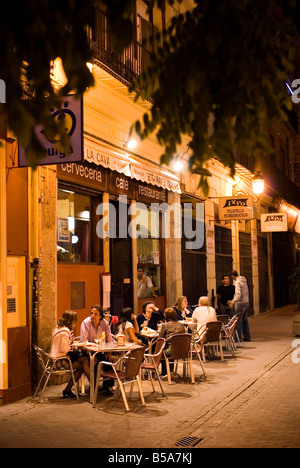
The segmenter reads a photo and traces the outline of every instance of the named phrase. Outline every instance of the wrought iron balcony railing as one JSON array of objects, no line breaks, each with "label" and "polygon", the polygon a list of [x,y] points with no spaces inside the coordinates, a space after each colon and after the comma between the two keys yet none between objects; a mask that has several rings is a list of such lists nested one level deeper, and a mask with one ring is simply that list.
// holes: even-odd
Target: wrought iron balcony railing
[{"label": "wrought iron balcony railing", "polygon": [[99,9],[95,7],[95,24],[94,28],[88,31],[88,38],[92,52],[93,58],[98,65],[103,68],[115,77],[126,84],[131,84],[137,76],[143,72],[147,68],[150,63],[150,52],[143,47],[141,43],[133,39],[130,45],[120,54],[114,53],[111,46],[111,37],[108,23],[106,15]]}]

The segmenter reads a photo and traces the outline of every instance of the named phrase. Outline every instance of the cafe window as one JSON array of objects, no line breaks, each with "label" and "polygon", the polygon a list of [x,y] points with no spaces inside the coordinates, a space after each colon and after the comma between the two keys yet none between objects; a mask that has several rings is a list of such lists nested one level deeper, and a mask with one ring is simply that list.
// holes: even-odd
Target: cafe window
[{"label": "cafe window", "polygon": [[93,234],[95,230],[94,226],[95,222],[92,215],[95,206],[96,198],[86,194],[60,187],[58,188],[57,211],[57,258],[58,262],[73,263],[83,263],[100,262],[100,255],[101,249],[99,245],[100,239],[97,240]]},{"label": "cafe window", "polygon": [[[164,287],[163,266],[164,262],[162,257],[163,253],[161,234],[161,213],[157,212],[153,209],[149,209],[145,204],[143,207],[138,207],[137,218],[137,245],[138,267],[138,273],[143,272],[151,281],[155,289],[155,293],[158,297],[164,295]],[[152,291],[148,286],[147,290],[142,292],[138,297],[152,297]]]}]

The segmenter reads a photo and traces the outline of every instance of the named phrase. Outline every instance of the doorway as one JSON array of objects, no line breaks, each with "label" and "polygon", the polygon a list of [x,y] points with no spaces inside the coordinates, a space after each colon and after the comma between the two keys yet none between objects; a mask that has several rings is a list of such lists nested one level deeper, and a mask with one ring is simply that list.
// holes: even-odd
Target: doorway
[{"label": "doorway", "polygon": [[[129,217],[127,209],[121,208],[122,217],[119,216],[120,210],[120,201],[110,200],[110,203],[116,208],[110,212],[110,222],[109,220],[110,229],[113,234],[110,238],[110,261],[111,283],[111,314],[118,316],[122,308],[127,307],[133,308],[133,295],[132,272],[132,250],[131,239],[128,234]],[[124,233],[126,228],[127,237],[120,237],[120,233]]]}]

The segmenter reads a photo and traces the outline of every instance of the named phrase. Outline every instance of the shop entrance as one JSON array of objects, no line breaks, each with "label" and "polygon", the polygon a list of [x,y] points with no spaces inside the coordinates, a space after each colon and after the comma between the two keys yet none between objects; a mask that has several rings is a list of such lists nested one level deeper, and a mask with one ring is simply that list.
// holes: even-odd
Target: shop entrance
[{"label": "shop entrance", "polygon": [[[115,211],[111,217],[110,215],[110,229],[113,234],[110,238],[110,261],[111,283],[111,314],[118,316],[122,308],[127,307],[133,307],[133,295],[132,272],[132,252],[131,239],[128,234],[128,227],[129,221],[128,210],[121,209],[122,216],[119,216],[121,202],[112,200],[109,202],[115,207]],[[127,233],[127,237],[120,237],[120,233],[124,233],[126,229]]]},{"label": "shop entrance", "polygon": [[268,259],[268,243],[267,236],[262,233],[257,237],[258,245],[258,262],[259,284],[259,299],[260,313],[266,312],[269,308],[269,282]]},{"label": "shop entrance", "polygon": [[272,232],[273,265],[274,285],[275,307],[281,307],[290,303],[289,290],[289,282],[288,278],[293,272],[294,263],[293,252],[294,245],[293,242],[293,233],[289,232]]},{"label": "shop entrance", "polygon": [[238,272],[240,275],[245,277],[247,281],[248,285],[249,293],[249,300],[250,304],[249,309],[249,316],[253,315],[254,312],[253,307],[253,288],[252,265],[252,256],[251,239],[251,235],[247,233],[239,232],[239,240],[240,262],[240,272]]}]

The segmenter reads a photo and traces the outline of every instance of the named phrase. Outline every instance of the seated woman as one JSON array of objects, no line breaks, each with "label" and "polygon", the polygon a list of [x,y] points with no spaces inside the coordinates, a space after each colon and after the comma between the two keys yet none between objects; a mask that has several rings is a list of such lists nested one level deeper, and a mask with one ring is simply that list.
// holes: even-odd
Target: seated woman
[{"label": "seated woman", "polygon": [[136,337],[136,333],[139,333],[139,329],[136,318],[131,308],[123,308],[120,313],[119,319],[114,328],[114,333],[115,335],[121,332],[125,335],[125,342],[133,342],[139,345],[142,345],[142,342]]},{"label": "seated woman", "polygon": [[[77,351],[73,350],[72,344],[74,337],[74,330],[77,320],[77,313],[71,310],[64,312],[55,329],[52,338],[51,349],[50,354],[55,357],[69,356],[71,360],[74,373],[75,381],[78,381],[82,374],[85,373],[89,380],[90,376],[90,372],[89,361],[87,357],[79,354]],[[63,391],[63,398],[76,398],[76,395],[71,390],[73,383],[72,377]],[[55,368],[63,370],[70,368],[67,360],[62,361],[58,361]]]},{"label": "seated woman", "polygon": [[154,330],[157,330],[157,326],[160,321],[164,320],[164,311],[155,306],[154,302],[152,301],[148,301],[143,304],[142,309],[142,313],[137,316],[137,321],[140,331],[143,327],[147,327],[150,328]]},{"label": "seated woman", "polygon": [[[164,313],[166,321],[167,322],[163,323],[159,334],[159,337],[167,339],[171,337],[172,335],[182,333],[186,333],[186,330],[184,324],[178,322],[176,311],[172,308],[167,308]],[[162,376],[165,376],[167,373],[165,358],[161,360],[162,370]],[[171,356],[171,348],[168,342],[165,352],[167,356]],[[174,364],[170,362],[170,371],[173,372]]]},{"label": "seated woman", "polygon": [[209,307],[209,301],[207,296],[203,296],[199,298],[199,305],[194,311],[192,318],[193,323],[197,323],[197,329],[198,333],[201,329],[204,329],[204,325],[209,322],[217,321],[217,317],[215,309],[211,307]]},{"label": "seated woman", "polygon": [[177,315],[177,319],[179,320],[183,320],[187,317],[192,317],[193,312],[191,308],[188,307],[188,301],[186,296],[180,296],[177,300],[175,305],[173,307]]}]

